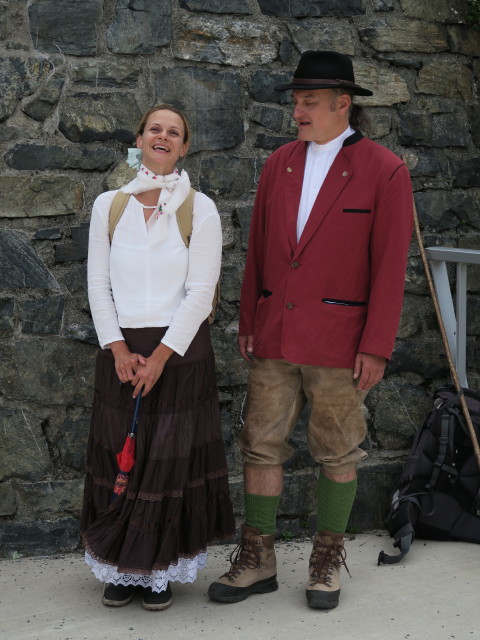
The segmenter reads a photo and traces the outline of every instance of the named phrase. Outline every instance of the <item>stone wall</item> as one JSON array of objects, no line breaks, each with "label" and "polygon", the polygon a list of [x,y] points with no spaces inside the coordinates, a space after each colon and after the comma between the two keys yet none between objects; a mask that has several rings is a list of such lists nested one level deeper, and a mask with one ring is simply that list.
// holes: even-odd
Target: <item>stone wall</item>
[{"label": "stone wall", "polygon": [[[234,501],[239,518],[243,509],[241,463],[236,440],[243,421],[246,370],[235,348],[238,300],[253,197],[263,162],[276,147],[295,138],[289,94],[273,92],[273,84],[290,78],[302,51],[313,48],[341,50],[353,57],[357,81],[375,92],[374,98],[362,99],[374,120],[372,138],[399,153],[405,153],[412,173],[418,209],[427,244],[480,248],[480,125],[477,96],[480,73],[480,32],[466,26],[466,0],[180,0],[0,0],[0,345],[0,546],[3,553],[50,553],[75,548],[92,389],[96,339],[89,311],[85,282],[88,227],[92,201],[101,192],[126,182],[129,174],[124,159],[140,114],[157,101],[170,101],[186,110],[193,126],[193,145],[186,164],[192,183],[217,201],[224,232],[221,308],[213,329],[223,421]],[[416,245],[412,243],[404,308],[397,346],[385,380],[368,396],[369,434],[365,447],[371,456],[361,469],[359,494],[350,525],[355,531],[381,527],[390,491],[415,430],[429,408],[432,388],[447,379],[447,367]],[[308,417],[305,412],[293,437],[295,456],[286,466],[285,493],[280,507],[279,530],[286,537],[309,531],[313,524],[315,468],[309,457],[302,428]],[[480,349],[480,273],[471,268],[469,291],[469,376],[471,386],[479,386],[478,361]]]}]

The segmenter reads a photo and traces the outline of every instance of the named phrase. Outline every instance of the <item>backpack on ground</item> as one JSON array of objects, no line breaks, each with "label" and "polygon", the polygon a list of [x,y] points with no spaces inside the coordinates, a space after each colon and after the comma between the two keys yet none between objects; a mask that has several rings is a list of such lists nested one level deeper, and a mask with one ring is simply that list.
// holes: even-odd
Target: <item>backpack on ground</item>
[{"label": "backpack on ground", "polygon": [[[196,190],[191,187],[189,193],[185,201],[181,204],[176,213],[177,222],[182,239],[186,247],[189,248],[190,240],[193,228],[193,204]],[[130,198],[131,194],[118,191],[115,195],[112,201],[109,212],[109,235],[111,244],[115,229],[118,224]],[[212,304],[212,310],[208,318],[209,325],[213,323],[220,301],[220,282],[217,283]]]},{"label": "backpack on ground", "polygon": [[[460,540],[480,544],[480,476],[471,438],[459,403],[460,393],[451,385],[436,389],[434,396],[434,405],[415,437],[399,483],[392,496],[387,523],[387,528],[401,554],[392,557],[381,550],[377,564],[390,564],[399,562],[408,552],[415,537],[439,540]],[[466,388],[463,392],[478,440],[480,434],[480,393]]]}]

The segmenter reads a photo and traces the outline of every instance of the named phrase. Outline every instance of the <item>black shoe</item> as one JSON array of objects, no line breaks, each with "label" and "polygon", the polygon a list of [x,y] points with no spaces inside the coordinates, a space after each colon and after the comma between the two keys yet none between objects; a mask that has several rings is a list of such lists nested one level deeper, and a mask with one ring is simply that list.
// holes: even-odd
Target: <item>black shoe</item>
[{"label": "black shoe", "polygon": [[143,588],[142,601],[142,607],[147,610],[151,610],[155,611],[167,609],[172,603],[173,600],[169,582],[167,588],[167,589],[160,592],[155,592],[150,588]]},{"label": "black shoe", "polygon": [[111,583],[107,583],[104,588],[104,592],[102,600],[103,605],[113,607],[121,607],[126,605],[133,599],[135,592],[135,586],[133,585],[126,586],[122,585],[115,585]]}]

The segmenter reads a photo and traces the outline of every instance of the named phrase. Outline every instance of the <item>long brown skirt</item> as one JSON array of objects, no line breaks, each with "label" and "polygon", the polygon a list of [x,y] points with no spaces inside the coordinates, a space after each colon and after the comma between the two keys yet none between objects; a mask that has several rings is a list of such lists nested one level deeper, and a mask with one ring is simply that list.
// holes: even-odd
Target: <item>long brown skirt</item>
[{"label": "long brown skirt", "polygon": [[[208,323],[204,322],[183,358],[174,353],[153,389],[141,401],[136,442],[136,463],[130,473],[127,490],[123,495],[112,498],[114,484],[118,470],[116,455],[122,448],[130,426],[134,405],[131,383],[121,384],[115,372],[113,355],[110,350],[99,350],[96,363],[94,402],[87,456],[87,469],[83,507],[80,526],[87,555],[96,566],[95,574],[101,579],[127,584],[131,581],[118,578],[119,574],[130,576],[148,576],[166,571],[170,580],[175,573],[166,570],[204,554],[208,543],[214,540],[234,537],[235,525],[229,494],[226,462],[222,437],[212,349]],[[166,328],[123,329],[125,339],[131,351],[148,356],[163,338]],[[111,567],[113,571],[100,572],[99,567]]]}]

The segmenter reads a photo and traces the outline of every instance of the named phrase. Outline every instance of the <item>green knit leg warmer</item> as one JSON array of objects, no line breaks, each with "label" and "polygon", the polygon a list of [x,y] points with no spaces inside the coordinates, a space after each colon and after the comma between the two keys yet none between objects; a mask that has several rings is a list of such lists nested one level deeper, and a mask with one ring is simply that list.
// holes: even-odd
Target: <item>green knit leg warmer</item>
[{"label": "green knit leg warmer", "polygon": [[267,496],[245,493],[245,525],[259,529],[263,535],[274,535],[276,531],[276,515],[281,496]]},{"label": "green knit leg warmer", "polygon": [[348,521],[355,497],[357,488],[357,479],[349,482],[340,482],[332,481],[320,472],[317,484],[317,531],[329,531],[337,533],[345,533]]}]

